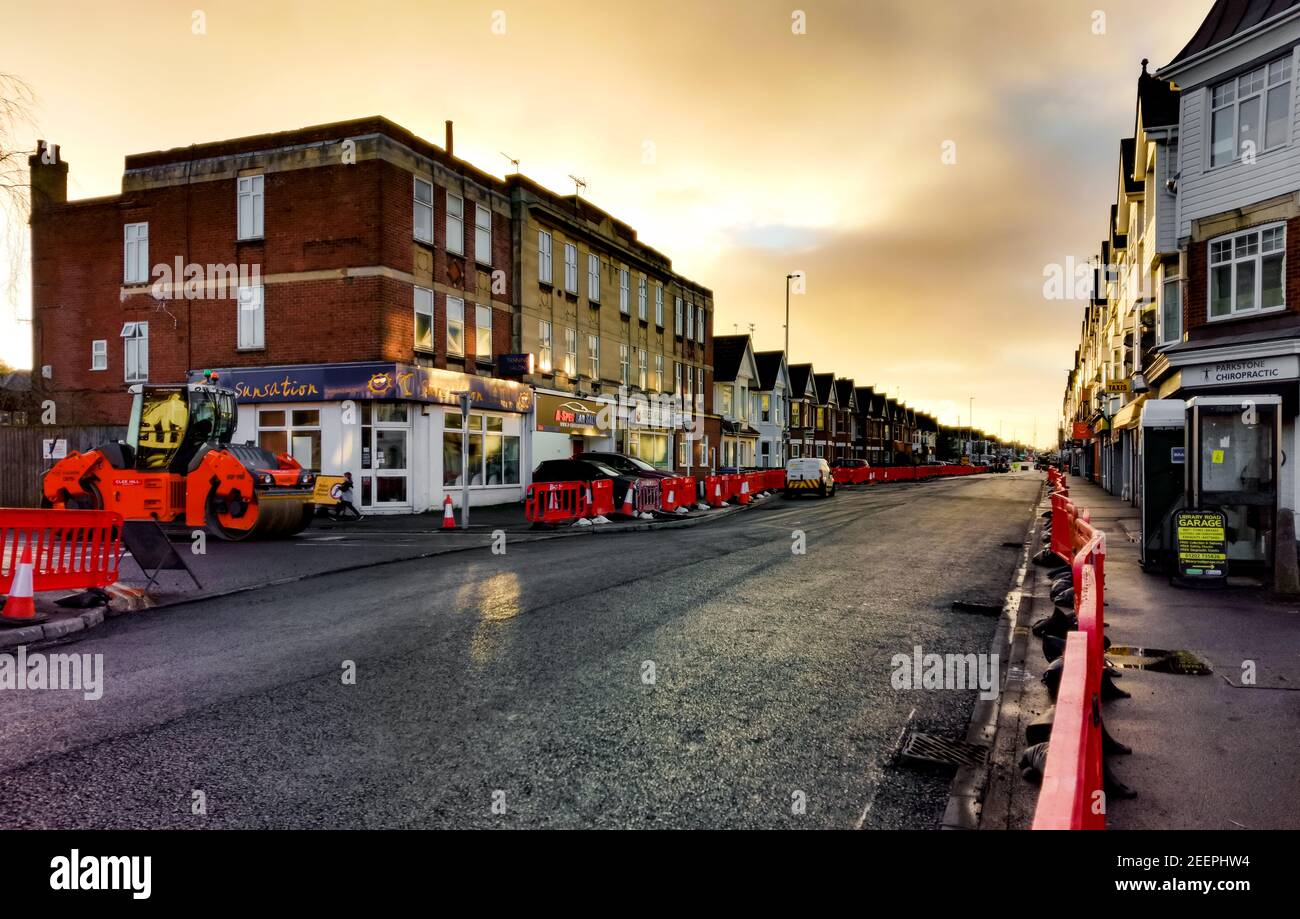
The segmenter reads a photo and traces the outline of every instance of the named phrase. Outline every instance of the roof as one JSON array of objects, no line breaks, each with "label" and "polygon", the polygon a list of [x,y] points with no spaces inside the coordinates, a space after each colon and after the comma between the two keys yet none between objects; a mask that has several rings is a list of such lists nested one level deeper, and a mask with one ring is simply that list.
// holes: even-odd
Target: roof
[{"label": "roof", "polygon": [[837,393],[837,401],[842,408],[847,408],[855,401],[854,394],[855,387],[853,379],[841,378],[835,381]]},{"label": "roof", "polygon": [[[1135,194],[1143,191],[1143,184],[1134,180],[1135,164],[1136,138],[1130,137],[1121,140],[1121,174],[1126,194]],[[1112,208],[1112,215],[1117,214],[1117,208]]]},{"label": "roof", "polygon": [[791,383],[791,398],[803,398],[807,390],[809,380],[813,370],[813,364],[793,364],[788,367]]},{"label": "roof", "polygon": [[1169,81],[1159,79],[1147,73],[1145,61],[1138,85],[1138,100],[1142,130],[1147,131],[1156,128],[1177,125],[1179,120],[1179,107],[1180,91]]},{"label": "roof", "polygon": [[1167,66],[1179,63],[1228,40],[1264,21],[1287,12],[1300,5],[1300,0],[1217,0],[1202,24],[1189,42]]},{"label": "roof", "polygon": [[833,391],[834,377],[833,373],[825,373],[823,374],[814,374],[813,379],[817,397],[818,403],[822,405],[827,405],[836,399]]},{"label": "roof", "polygon": [[731,382],[735,380],[749,342],[749,335],[714,336],[713,362],[715,382]]},{"label": "roof", "polygon": [[763,391],[771,391],[775,389],[784,355],[783,351],[777,350],[773,351],[755,352],[755,358],[759,373],[759,381],[758,390]]},{"label": "roof", "polygon": [[872,401],[875,395],[872,387],[855,387],[855,393],[857,406],[860,413],[869,413],[872,407]]}]

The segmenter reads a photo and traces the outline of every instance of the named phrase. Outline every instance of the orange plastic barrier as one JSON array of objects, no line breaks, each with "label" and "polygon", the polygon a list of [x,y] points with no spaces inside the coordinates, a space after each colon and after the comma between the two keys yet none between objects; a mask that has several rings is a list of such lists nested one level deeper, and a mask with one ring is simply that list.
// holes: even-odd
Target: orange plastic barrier
[{"label": "orange plastic barrier", "polygon": [[724,476],[713,475],[705,477],[705,501],[712,507],[720,507],[726,500],[727,489]]},{"label": "orange plastic barrier", "polygon": [[51,590],[105,588],[118,580],[123,517],[119,513],[108,511],[46,509],[0,509],[0,591],[8,593],[25,546],[30,543],[33,550],[33,590],[37,592]]},{"label": "orange plastic barrier", "polygon": [[536,483],[530,484],[525,502],[525,517],[529,522],[554,524],[573,520],[587,515],[587,487],[589,483],[570,481],[570,482]]},{"label": "orange plastic barrier", "polygon": [[1097,813],[1102,780],[1100,726],[1093,717],[1093,701],[1088,678],[1091,667],[1088,638],[1083,632],[1071,632],[1067,638],[1064,666],[1061,678],[1045,768],[1032,826],[1034,830],[1105,829],[1105,813]]}]

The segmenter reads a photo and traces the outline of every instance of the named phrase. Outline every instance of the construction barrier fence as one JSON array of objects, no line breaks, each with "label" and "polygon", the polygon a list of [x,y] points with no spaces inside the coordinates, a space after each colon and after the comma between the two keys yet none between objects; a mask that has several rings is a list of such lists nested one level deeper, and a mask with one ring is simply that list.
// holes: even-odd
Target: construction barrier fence
[{"label": "construction barrier fence", "polygon": [[8,592],[26,547],[31,546],[33,561],[33,591],[38,592],[51,590],[104,588],[117,582],[120,559],[123,517],[116,512],[88,510],[32,509],[0,508],[0,592]]}]

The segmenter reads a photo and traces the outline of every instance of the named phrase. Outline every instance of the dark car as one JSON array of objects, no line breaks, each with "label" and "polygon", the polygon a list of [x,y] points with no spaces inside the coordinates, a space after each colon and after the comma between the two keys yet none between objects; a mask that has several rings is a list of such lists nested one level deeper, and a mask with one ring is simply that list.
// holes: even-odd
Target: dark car
[{"label": "dark car", "polygon": [[638,458],[611,452],[589,451],[575,455],[574,460],[591,461],[608,466],[620,474],[638,476],[642,478],[662,479],[674,477],[675,473],[658,469]]},{"label": "dark car", "polygon": [[839,459],[830,463],[831,468],[869,468],[869,464],[866,460],[860,459]]},{"label": "dark car", "polygon": [[642,476],[624,474],[609,466],[597,461],[586,459],[544,460],[533,472],[532,481],[536,483],[544,483],[578,481],[585,482],[609,479],[613,481],[613,494],[615,507],[621,506],[627,489],[634,486]]}]

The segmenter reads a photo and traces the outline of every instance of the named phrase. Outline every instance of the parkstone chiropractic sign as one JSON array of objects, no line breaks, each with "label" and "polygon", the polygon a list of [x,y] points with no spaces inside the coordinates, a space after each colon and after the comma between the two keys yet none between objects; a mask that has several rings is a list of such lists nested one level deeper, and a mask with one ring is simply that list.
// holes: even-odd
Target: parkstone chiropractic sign
[{"label": "parkstone chiropractic sign", "polygon": [[1184,388],[1197,388],[1300,379],[1300,355],[1283,355],[1272,357],[1248,358],[1188,366],[1182,370],[1182,384]]}]

